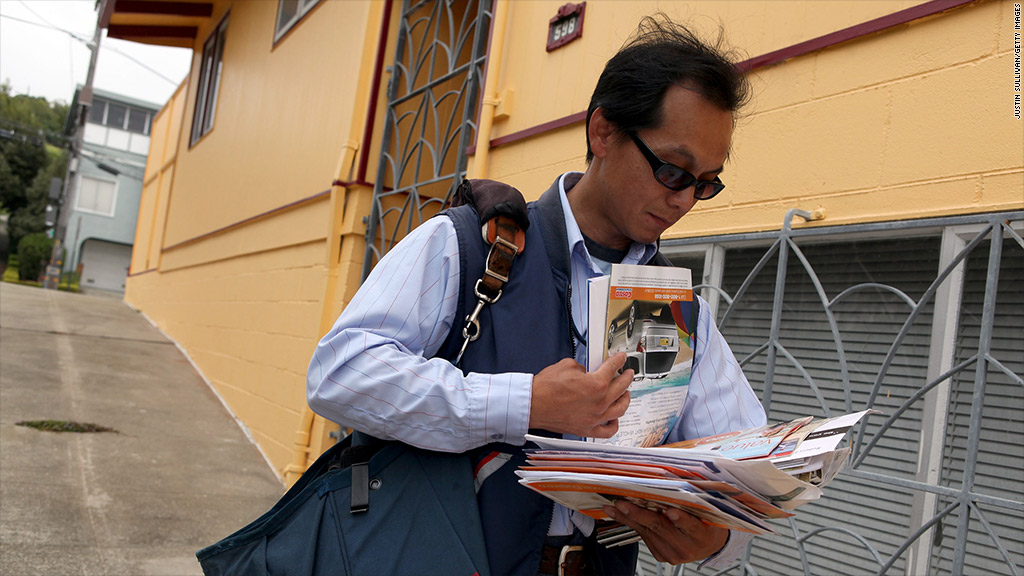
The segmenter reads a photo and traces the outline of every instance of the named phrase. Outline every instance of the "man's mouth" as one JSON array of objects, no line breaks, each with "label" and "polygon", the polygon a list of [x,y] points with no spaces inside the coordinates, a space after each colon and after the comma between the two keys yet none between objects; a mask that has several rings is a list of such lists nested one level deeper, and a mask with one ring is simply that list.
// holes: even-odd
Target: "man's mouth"
[{"label": "man's mouth", "polygon": [[652,213],[650,215],[654,221],[663,227],[667,228],[673,225],[676,220],[669,220]]}]

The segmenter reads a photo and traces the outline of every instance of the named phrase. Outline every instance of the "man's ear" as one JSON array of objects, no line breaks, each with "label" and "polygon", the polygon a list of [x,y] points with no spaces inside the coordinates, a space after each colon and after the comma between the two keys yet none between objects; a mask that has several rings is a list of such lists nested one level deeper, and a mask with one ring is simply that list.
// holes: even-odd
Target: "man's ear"
[{"label": "man's ear", "polygon": [[602,107],[597,107],[591,116],[588,128],[588,135],[590,142],[591,151],[596,158],[604,158],[607,154],[609,146],[616,137],[616,132],[610,121],[604,116]]}]

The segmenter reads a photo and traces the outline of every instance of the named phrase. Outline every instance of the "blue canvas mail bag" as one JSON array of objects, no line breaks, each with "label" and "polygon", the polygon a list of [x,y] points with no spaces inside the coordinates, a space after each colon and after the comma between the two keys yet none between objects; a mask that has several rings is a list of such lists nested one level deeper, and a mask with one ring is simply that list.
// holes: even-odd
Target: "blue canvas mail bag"
[{"label": "blue canvas mail bag", "polygon": [[244,575],[248,576],[411,575],[428,573],[471,576],[487,576],[488,566],[468,455],[430,452],[395,442],[384,442],[356,432],[326,451],[270,511],[242,529],[196,554],[206,576]]},{"label": "blue canvas mail bag", "polygon": [[[489,576],[488,560],[476,494],[471,454],[436,453],[354,432],[322,454],[270,511],[230,536],[195,553],[206,576],[358,576],[373,575],[392,576],[436,574],[455,576]],[[472,205],[478,212],[484,240],[503,250],[494,250],[487,267],[507,274],[517,251],[523,248],[523,232],[529,224],[524,199],[518,190],[494,181],[464,181],[456,192],[451,206]],[[496,302],[504,279],[493,284],[494,273],[480,279],[481,284],[491,281],[498,295],[490,294]],[[462,349],[473,339],[467,333]]]}]

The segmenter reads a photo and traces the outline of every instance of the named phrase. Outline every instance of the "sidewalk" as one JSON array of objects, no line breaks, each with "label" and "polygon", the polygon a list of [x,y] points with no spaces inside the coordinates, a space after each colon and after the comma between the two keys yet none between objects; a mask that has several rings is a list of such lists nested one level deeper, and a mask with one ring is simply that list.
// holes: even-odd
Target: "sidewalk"
[{"label": "sidewalk", "polygon": [[[202,573],[193,553],[238,529],[268,510],[285,490],[264,459],[179,350],[139,314],[117,299],[60,292],[4,283],[0,285],[0,575],[186,576]],[[117,433],[54,433],[16,425],[20,421],[67,420],[113,428]]]}]

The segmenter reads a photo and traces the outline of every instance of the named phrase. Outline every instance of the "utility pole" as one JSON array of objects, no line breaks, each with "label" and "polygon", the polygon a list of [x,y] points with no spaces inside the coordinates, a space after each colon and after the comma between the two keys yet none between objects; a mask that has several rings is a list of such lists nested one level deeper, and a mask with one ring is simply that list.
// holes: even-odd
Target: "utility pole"
[{"label": "utility pole", "polygon": [[100,24],[101,13],[98,13],[93,38],[87,45],[91,53],[85,84],[78,93],[77,109],[68,112],[75,115],[74,132],[70,141],[69,158],[64,180],[63,190],[57,205],[57,213],[54,234],[54,244],[44,278],[44,288],[57,290],[63,270],[63,245],[70,213],[69,203],[77,176],[84,139],[84,133],[93,97],[92,88],[102,35]]}]

